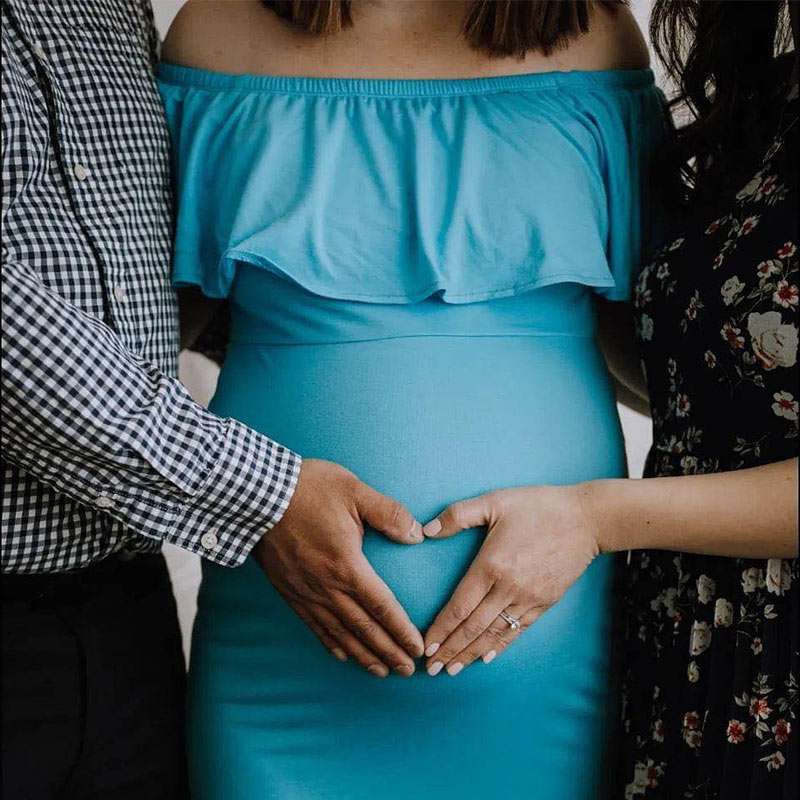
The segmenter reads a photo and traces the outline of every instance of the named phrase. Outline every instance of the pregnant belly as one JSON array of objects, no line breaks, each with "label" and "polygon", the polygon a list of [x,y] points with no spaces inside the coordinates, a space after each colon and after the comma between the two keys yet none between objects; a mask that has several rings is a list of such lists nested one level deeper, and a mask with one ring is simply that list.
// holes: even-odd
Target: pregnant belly
[{"label": "pregnant belly", "polygon": [[[268,346],[232,344],[212,406],[216,414],[237,418],[307,457],[328,459],[349,468],[364,482],[400,501],[423,523],[451,502],[498,488],[536,483],[564,483],[625,474],[624,452],[613,395],[602,359],[592,339],[560,336],[518,337],[417,337],[326,345]],[[394,544],[369,529],[364,544],[365,554],[420,628],[426,627],[450,595],[480,546],[483,531],[471,530],[445,541],[430,541],[412,547]]]}]

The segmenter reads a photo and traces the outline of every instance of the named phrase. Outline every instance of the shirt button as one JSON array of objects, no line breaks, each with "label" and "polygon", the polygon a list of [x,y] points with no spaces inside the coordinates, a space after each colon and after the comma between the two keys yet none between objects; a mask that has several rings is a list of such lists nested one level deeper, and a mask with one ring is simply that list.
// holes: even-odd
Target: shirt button
[{"label": "shirt button", "polygon": [[114,287],[113,293],[115,298],[119,302],[124,302],[127,298],[127,293],[124,287],[119,285]]},{"label": "shirt button", "polygon": [[99,509],[109,509],[114,507],[114,501],[110,497],[106,496],[100,496],[96,499],[95,504]]},{"label": "shirt button", "polygon": [[89,174],[87,169],[81,164],[76,164],[73,170],[73,174],[77,180],[82,181],[86,180]]},{"label": "shirt button", "polygon": [[218,537],[213,532],[209,532],[202,535],[201,539],[201,543],[202,547],[206,550],[212,550],[217,547],[218,543]]}]

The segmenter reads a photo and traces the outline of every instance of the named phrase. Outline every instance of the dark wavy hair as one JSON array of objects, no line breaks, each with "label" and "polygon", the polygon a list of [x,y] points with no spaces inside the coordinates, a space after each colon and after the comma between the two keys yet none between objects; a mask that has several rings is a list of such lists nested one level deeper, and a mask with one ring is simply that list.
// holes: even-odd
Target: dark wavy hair
[{"label": "dark wavy hair", "polygon": [[[595,2],[612,8],[626,0],[473,0],[465,17],[462,30],[465,38],[474,48],[493,56],[512,56],[523,57],[527,51],[539,51],[545,55],[568,44],[570,40],[588,31],[590,6]],[[322,35],[333,34],[353,25],[350,0],[262,0],[263,4],[285,19],[309,32]]]},{"label": "dark wavy hair", "polygon": [[759,159],[774,131],[776,103],[781,103],[787,89],[788,70],[781,70],[776,56],[787,51],[792,40],[787,0],[655,0],[649,28],[653,45],[677,91],[671,101],[678,123],[675,137],[662,153],[656,166],[658,184],[670,200],[684,204],[706,201],[731,188],[733,183]]}]

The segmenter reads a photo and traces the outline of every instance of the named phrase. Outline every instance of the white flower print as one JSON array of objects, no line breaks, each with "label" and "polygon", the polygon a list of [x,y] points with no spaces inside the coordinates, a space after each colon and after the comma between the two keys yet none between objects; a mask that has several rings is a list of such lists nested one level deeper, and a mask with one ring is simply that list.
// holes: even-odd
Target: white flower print
[{"label": "white flower print", "polygon": [[687,678],[690,683],[698,683],[700,676],[700,672],[699,667],[696,661],[692,660],[687,667]]},{"label": "white flower print", "polygon": [[790,241],[785,243],[782,247],[777,250],[777,256],[782,259],[790,258],[794,255],[796,251],[796,245]]},{"label": "white flower print", "polygon": [[790,283],[786,280],[780,280],[772,297],[775,303],[785,308],[794,308],[798,306],[798,300],[800,296],[800,289],[795,285]]},{"label": "white flower print", "polygon": [[676,399],[676,415],[679,417],[688,417],[691,407],[691,402],[687,394],[683,393],[679,393]]},{"label": "white flower print", "polygon": [[798,402],[791,393],[784,391],[780,391],[772,394],[775,401],[772,405],[773,412],[778,416],[783,417],[791,421],[798,421]]},{"label": "white flower print", "polygon": [[749,710],[750,714],[757,720],[764,720],[768,718],[772,711],[766,699],[762,697],[755,697],[750,701]]},{"label": "white flower print", "polygon": [[751,643],[751,649],[754,655],[758,655],[762,652],[763,648],[763,640],[759,637],[755,637]]},{"label": "white flower print", "polygon": [[692,626],[690,641],[690,655],[695,656],[699,655],[706,651],[710,645],[712,634],[712,630],[707,622],[695,620]]},{"label": "white flower print", "polygon": [[756,589],[765,587],[765,582],[763,570],[755,567],[751,567],[744,570],[742,574],[742,578],[741,582],[744,593],[749,594],[754,593]]},{"label": "white flower print", "polygon": [[748,331],[752,339],[752,349],[757,359],[766,370],[770,370],[780,367],[791,367],[795,365],[797,359],[798,333],[797,326],[782,323],[781,313],[774,311],[762,313],[751,313],[748,317]]},{"label": "white flower print", "polygon": [[688,305],[685,311],[685,315],[688,320],[693,321],[697,318],[699,309],[703,309],[704,305],[700,300],[699,291],[695,291],[691,298],[690,297]]},{"label": "white flower print", "polygon": [[774,259],[769,259],[759,263],[756,268],[757,274],[761,283],[769,279],[771,276],[780,272],[782,268],[781,261]]},{"label": "white flower print", "polygon": [[733,606],[729,601],[723,598],[718,598],[715,604],[714,619],[714,627],[730,627],[733,621]]},{"label": "white flower print", "polygon": [[728,742],[735,744],[743,742],[747,728],[746,724],[738,720],[731,719],[728,724],[726,733]]},{"label": "white flower print", "polygon": [[743,236],[747,235],[758,225],[759,219],[759,215],[750,215],[742,223],[737,232],[738,236]]},{"label": "white flower print", "polygon": [[731,305],[736,301],[737,297],[745,288],[745,284],[736,276],[732,276],[725,281],[721,288],[721,292],[724,305]]},{"label": "white flower print", "polygon": [[785,560],[773,558],[768,560],[766,574],[766,587],[768,592],[778,595],[782,595],[790,588],[792,580],[791,568],[789,562]]},{"label": "white flower print", "polygon": [[772,771],[780,769],[785,763],[785,756],[779,751],[775,751],[774,753],[768,756],[761,758],[760,761],[765,762],[768,770]]},{"label": "white flower print", "polygon": [[680,464],[683,475],[697,474],[699,463],[697,457],[690,455],[686,455],[681,458]]},{"label": "white flower print", "polygon": [[717,358],[715,354],[711,350],[707,350],[704,355],[704,359],[706,364],[710,369],[714,369],[717,364]]},{"label": "white flower print", "polygon": [[676,613],[677,588],[670,587],[663,591],[655,598],[651,602],[651,606],[652,610],[657,611],[662,605],[668,618],[674,618]]},{"label": "white flower print", "polygon": [[698,599],[700,603],[705,604],[709,603],[716,591],[716,585],[714,580],[705,574],[701,574],[697,579],[696,583],[697,587]]},{"label": "white flower print", "polygon": [[625,787],[625,799],[629,800],[637,795],[644,795],[648,789],[652,789],[658,787],[659,779],[663,776],[666,765],[664,762],[657,764],[651,758],[644,762],[636,762],[634,769],[634,777],[632,782]]}]

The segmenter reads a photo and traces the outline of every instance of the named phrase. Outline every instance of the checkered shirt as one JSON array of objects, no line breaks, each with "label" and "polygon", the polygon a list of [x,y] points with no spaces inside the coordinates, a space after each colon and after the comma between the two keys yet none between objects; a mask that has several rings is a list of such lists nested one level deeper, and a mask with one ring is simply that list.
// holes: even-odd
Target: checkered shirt
[{"label": "checkered shirt", "polygon": [[218,418],[194,403],[176,379],[177,311],[169,276],[171,218],[168,133],[153,76],[157,38],[148,0],[2,0],[2,469],[2,565],[8,573],[43,573],[79,569],[121,550],[152,552],[168,541],[224,565],[240,565],[257,541],[283,515],[296,483],[300,457],[236,421]]}]

